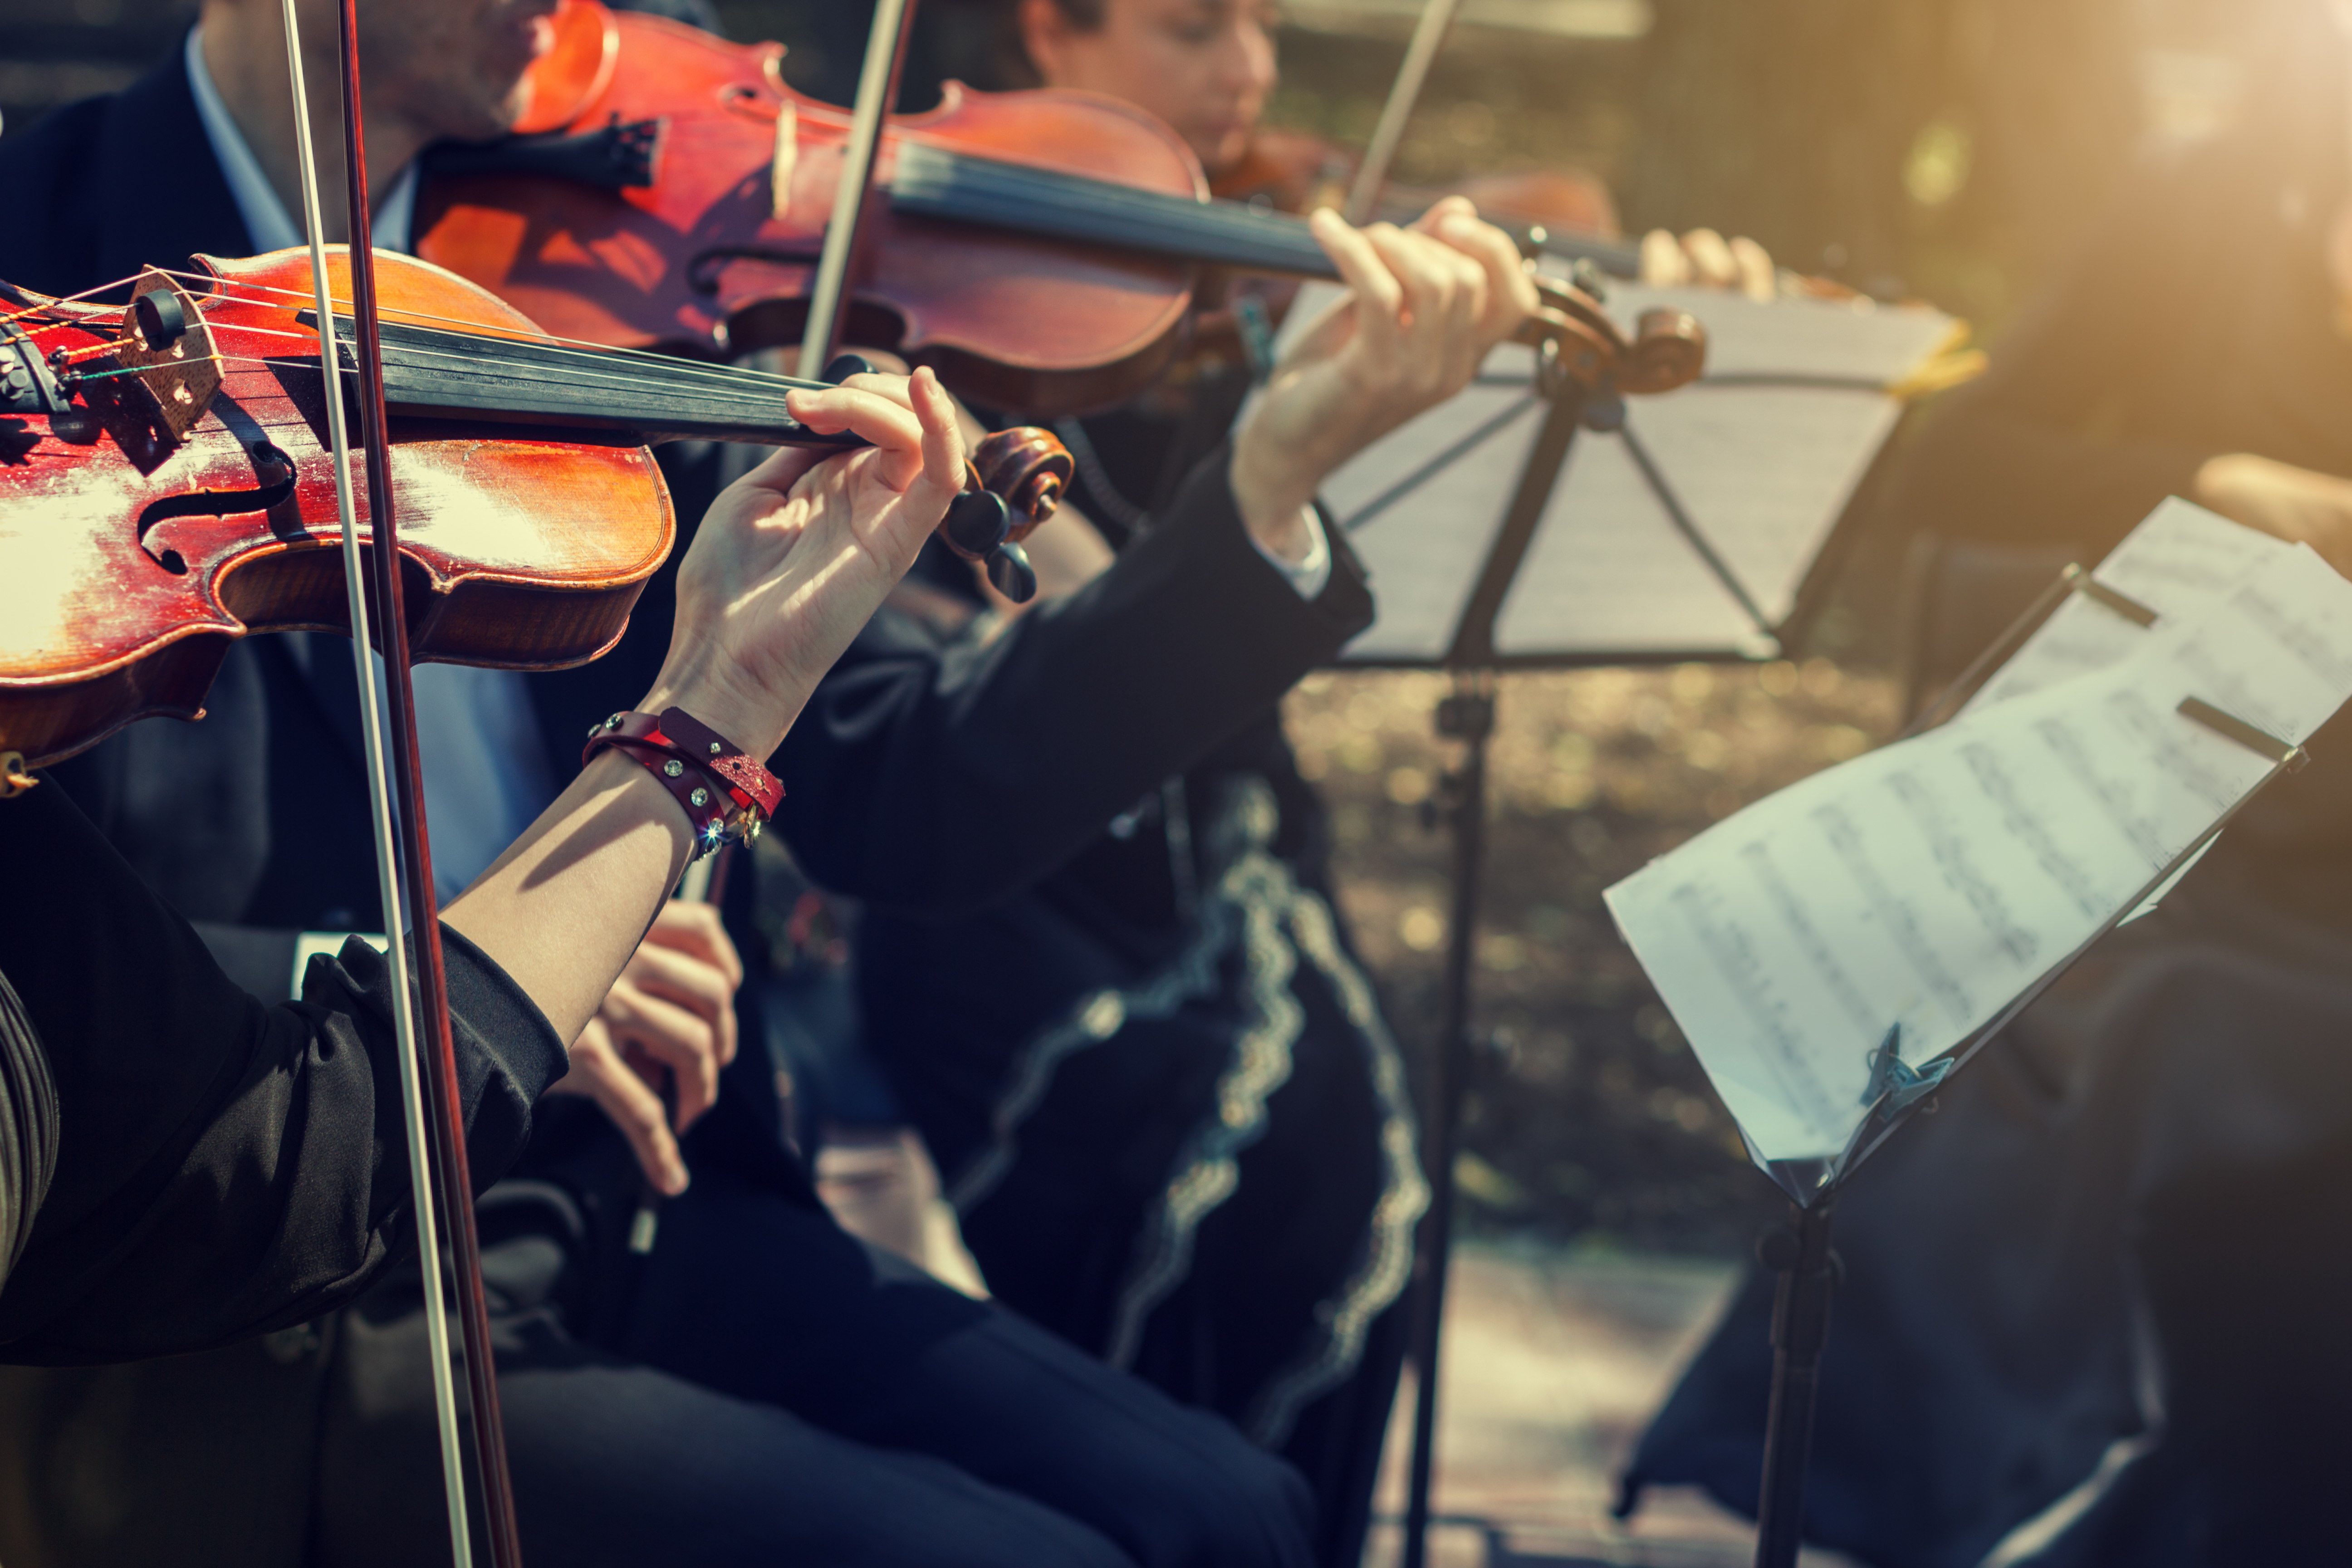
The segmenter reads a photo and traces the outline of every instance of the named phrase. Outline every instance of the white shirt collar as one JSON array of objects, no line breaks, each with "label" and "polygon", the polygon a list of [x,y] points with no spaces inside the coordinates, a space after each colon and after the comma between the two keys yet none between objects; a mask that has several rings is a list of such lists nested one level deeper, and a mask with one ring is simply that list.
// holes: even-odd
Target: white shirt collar
[{"label": "white shirt collar", "polygon": [[[199,116],[257,254],[304,246],[304,233],[275,190],[229,111],[204,60],[201,26],[190,29],[184,47],[185,65]],[[409,251],[417,176],[413,161],[402,173],[373,215],[373,239],[377,249],[402,252]]]}]

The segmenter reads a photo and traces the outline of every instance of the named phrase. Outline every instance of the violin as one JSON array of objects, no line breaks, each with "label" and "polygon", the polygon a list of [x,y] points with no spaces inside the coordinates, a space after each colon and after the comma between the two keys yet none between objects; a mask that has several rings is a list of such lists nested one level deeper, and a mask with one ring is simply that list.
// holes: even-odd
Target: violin
[{"label": "violin", "polygon": [[[782,80],[778,44],[739,45],[652,15],[611,13],[594,0],[568,0],[554,18],[555,47],[533,67],[529,104],[515,137],[432,154],[417,212],[418,254],[473,280],[563,337],[719,359],[797,342],[849,135],[851,113],[798,94]],[[843,340],[890,348],[980,404],[1046,418],[1119,403],[1155,378],[1179,352],[1200,268],[1336,279],[1336,271],[1302,217],[1213,199],[1194,154],[1176,133],[1131,104],[1059,89],[984,94],[950,81],[937,109],[889,120],[882,135]],[[1630,393],[1663,391],[1696,377],[1704,333],[1682,312],[1654,312],[1630,339],[1587,296],[1545,279],[1542,304],[1519,334],[1580,384]]]},{"label": "violin", "polygon": [[[1631,279],[1640,275],[1640,247],[1623,240],[1613,199],[1605,184],[1580,171],[1527,171],[1475,176],[1439,187],[1383,183],[1378,216],[1392,221],[1407,221],[1449,194],[1473,200],[1482,217],[1513,234],[1526,251],[1556,255],[1566,260],[1591,260],[1610,276]],[[1360,164],[1360,154],[1308,132],[1281,127],[1259,127],[1240,162],[1211,180],[1211,194],[1218,199],[1298,213],[1324,205],[1340,208]]]},{"label": "violin", "polygon": [[[0,752],[22,753],[17,772],[63,759],[151,713],[194,719],[231,641],[255,631],[349,628],[309,253],[290,250],[242,261],[198,258],[195,271],[149,270],[133,282],[128,309],[0,290],[0,532],[38,547],[0,615]],[[508,305],[436,267],[388,253],[375,257],[383,374],[409,644],[417,658],[542,670],[591,660],[619,639],[640,591],[674,546],[677,519],[647,441],[694,437],[848,448],[862,439],[807,430],[785,408],[789,391],[824,384],[727,367],[562,343]],[[979,448],[940,536],[958,552],[1008,573],[1013,544],[1054,511],[1072,466],[1050,433],[1014,429]],[[350,299],[349,255],[330,253],[331,297]],[[347,379],[352,375],[350,320],[338,312]]]},{"label": "violin", "polygon": [[[1512,234],[1525,254],[1541,253],[1591,264],[1613,277],[1639,277],[1641,251],[1620,237],[1614,203],[1604,184],[1582,174],[1537,171],[1472,178],[1443,189],[1383,184],[1380,217],[1405,223],[1449,194],[1473,200],[1483,218]],[[1293,215],[1325,205],[1339,209],[1361,163],[1359,154],[1306,132],[1260,127],[1242,159],[1210,182],[1213,198]],[[1263,277],[1204,281],[1187,347],[1188,360],[1244,363],[1263,356],[1270,347],[1270,330],[1286,313],[1297,289],[1298,279]]]}]

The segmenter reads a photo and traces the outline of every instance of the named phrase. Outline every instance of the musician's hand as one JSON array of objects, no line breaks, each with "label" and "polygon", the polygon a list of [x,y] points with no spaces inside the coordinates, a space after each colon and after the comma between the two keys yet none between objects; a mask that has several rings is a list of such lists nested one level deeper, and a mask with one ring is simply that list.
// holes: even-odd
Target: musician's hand
[{"label": "musician's hand", "polygon": [[2191,500],[2238,522],[2292,542],[2307,542],[2339,573],[2352,577],[2352,480],[2245,453],[2215,456],[2202,464],[2191,483]]},{"label": "musician's hand", "polygon": [[820,434],[853,430],[874,445],[869,448],[830,458],[818,449],[784,447],[723,492],[709,510],[679,571],[673,644],[646,710],[677,703],[757,758],[772,752],[817,683],[908,567],[963,482],[966,452],[952,404],[929,369],[909,377],[856,376],[838,387],[790,394],[793,416]]},{"label": "musician's hand", "polygon": [[1328,209],[1313,215],[1313,231],[1349,286],[1349,293],[1306,331],[1276,365],[1259,403],[1235,436],[1230,479],[1244,521],[1263,545],[1286,559],[1303,559],[1310,544],[1301,514],[1326,477],[1370,442],[1463,389],[1491,349],[1509,336],[1537,304],[1535,289],[1508,236],[1480,220],[1467,200],[1449,196],[1409,229],[1379,223],[1358,231]]},{"label": "musician's hand", "polygon": [[1777,293],[1777,272],[1769,254],[1757,242],[1742,235],[1727,240],[1715,229],[1701,227],[1678,238],[1666,229],[1651,230],[1642,240],[1641,282],[1654,287],[1701,286],[1738,291],[1758,301],[1770,301]]},{"label": "musician's hand", "polygon": [[[739,1045],[733,997],[743,978],[742,964],[712,905],[672,900],[662,905],[652,928],[571,1050],[571,1070],[547,1092],[583,1095],[595,1101],[628,1140],[642,1169],[657,1190],[673,1196],[686,1188],[688,1178],[676,1140],[716,1101],[719,1071],[733,1059]],[[673,1088],[672,1103],[666,1108],[660,1090],[665,1082]]]}]

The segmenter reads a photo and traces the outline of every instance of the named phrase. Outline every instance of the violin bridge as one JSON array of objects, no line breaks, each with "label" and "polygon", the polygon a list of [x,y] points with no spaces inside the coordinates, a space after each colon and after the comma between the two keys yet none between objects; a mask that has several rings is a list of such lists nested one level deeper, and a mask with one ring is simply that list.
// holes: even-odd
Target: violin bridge
[{"label": "violin bridge", "polygon": [[222,381],[214,336],[197,301],[175,279],[152,268],[134,285],[131,305],[125,310],[121,340],[112,355],[122,367],[142,373],[131,378],[152,400],[152,415],[175,443],[183,440],[205,413]]}]

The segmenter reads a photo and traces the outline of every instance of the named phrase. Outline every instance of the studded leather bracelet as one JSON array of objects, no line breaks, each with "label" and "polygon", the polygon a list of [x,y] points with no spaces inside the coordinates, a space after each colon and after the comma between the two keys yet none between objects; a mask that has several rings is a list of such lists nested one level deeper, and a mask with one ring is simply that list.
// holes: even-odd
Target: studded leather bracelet
[{"label": "studded leather bracelet", "polygon": [[676,706],[657,715],[623,711],[591,728],[582,757],[583,765],[606,747],[622,750],[646,767],[685,808],[694,827],[698,858],[730,842],[753,842],[783,797],[782,785],[763,765]]}]

